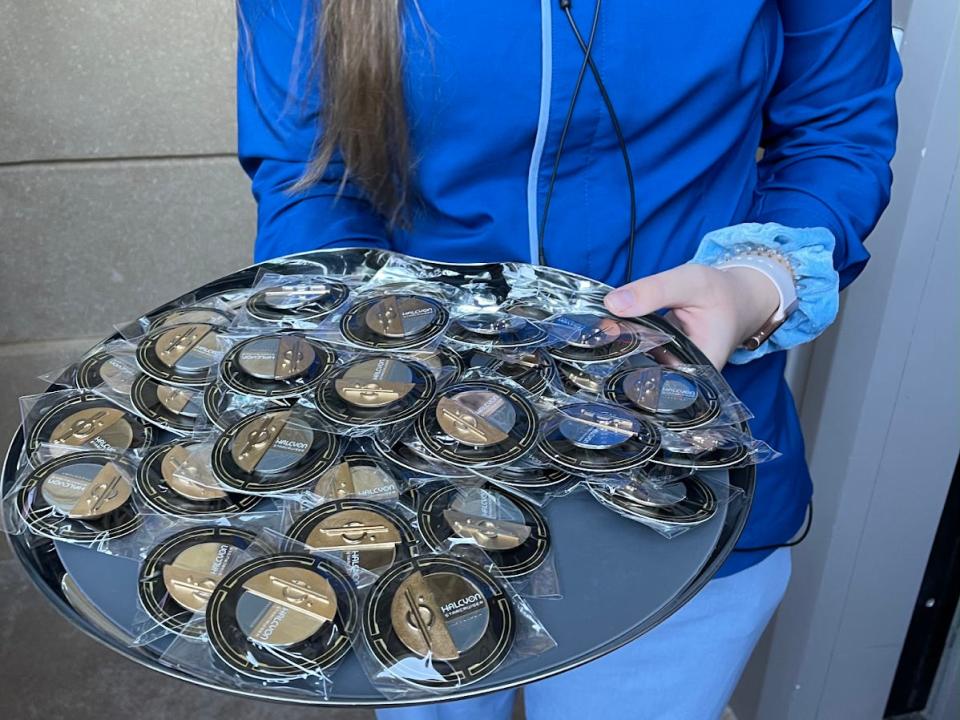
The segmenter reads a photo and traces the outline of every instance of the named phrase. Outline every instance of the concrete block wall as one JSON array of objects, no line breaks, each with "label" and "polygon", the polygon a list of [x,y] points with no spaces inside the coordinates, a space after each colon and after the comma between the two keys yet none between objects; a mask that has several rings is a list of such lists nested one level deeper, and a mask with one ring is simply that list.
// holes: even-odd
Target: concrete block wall
[{"label": "concrete block wall", "polygon": [[254,234],[255,211],[247,181],[235,160],[235,21],[233,0],[0,0],[0,247],[0,319],[0,442],[5,447],[18,421],[16,397],[43,389],[35,375],[63,365],[109,332],[113,326],[203,282],[249,263]]}]

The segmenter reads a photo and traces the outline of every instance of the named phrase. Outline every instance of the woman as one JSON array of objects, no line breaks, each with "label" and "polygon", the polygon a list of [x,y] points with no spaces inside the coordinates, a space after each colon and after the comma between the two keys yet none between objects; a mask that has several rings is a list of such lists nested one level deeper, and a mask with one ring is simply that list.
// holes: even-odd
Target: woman
[{"label": "woman", "polygon": [[[755,415],[751,430],[783,454],[759,469],[754,507],[739,545],[716,579],[669,620],[632,644],[587,666],[525,688],[527,718],[711,718],[719,716],[763,628],[782,597],[789,574],[787,542],[801,527],[812,491],[796,411],[783,377],[785,349],[816,337],[835,317],[839,290],[858,276],[869,256],[862,244],[888,200],[896,127],[894,95],[901,71],[890,39],[890,2],[863,0],[742,0],[738,2],[623,0],[534,0],[477,3],[432,0],[304,0],[244,0],[240,3],[239,150],[259,205],[256,260],[316,248],[371,245],[442,261],[539,261],[621,287],[606,298],[609,311],[626,316],[670,308],[674,321],[702,348]],[[380,712],[381,718],[508,718],[514,694],[502,693],[473,700]]]}]

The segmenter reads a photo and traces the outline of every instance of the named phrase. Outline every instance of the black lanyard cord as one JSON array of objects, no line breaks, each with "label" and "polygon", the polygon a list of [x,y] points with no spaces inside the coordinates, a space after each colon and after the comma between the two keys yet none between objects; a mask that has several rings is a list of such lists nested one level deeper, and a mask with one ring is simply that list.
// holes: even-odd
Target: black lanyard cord
[{"label": "black lanyard cord", "polygon": [[545,265],[544,240],[549,203],[554,189],[564,142],[572,117],[573,111],[582,85],[584,73],[584,65],[590,69],[602,98],[615,133],[624,163],[630,199],[630,216],[628,248],[625,280],[629,281],[632,277],[635,248],[635,235],[637,210],[634,177],[626,143],[619,120],[608,92],[592,56],[593,43],[597,29],[602,0],[597,0],[589,39],[585,42],[573,17],[571,10],[571,0],[560,0],[560,7],[564,12],[573,33],[584,54],[584,62],[580,70],[561,136],[545,201],[539,240],[540,263]]}]

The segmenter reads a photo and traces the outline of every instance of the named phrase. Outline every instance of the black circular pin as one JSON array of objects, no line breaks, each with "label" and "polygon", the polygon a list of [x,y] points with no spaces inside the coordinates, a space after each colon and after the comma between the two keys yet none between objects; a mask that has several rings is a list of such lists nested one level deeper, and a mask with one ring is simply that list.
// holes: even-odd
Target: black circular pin
[{"label": "black circular pin", "polygon": [[226,387],[245,395],[264,398],[282,398],[300,395],[314,389],[336,362],[336,354],[329,348],[295,333],[277,333],[247,339],[234,346],[224,355],[219,368],[219,379]]},{"label": "black circular pin", "polygon": [[136,361],[142,371],[158,381],[176,385],[196,386],[206,384],[215,376],[219,362],[228,347],[226,329],[206,323],[192,323],[158,328],[147,333],[138,343],[136,349]]},{"label": "black circular pin", "polygon": [[332,561],[302,553],[283,553],[256,558],[244,563],[228,573],[214,588],[206,607],[206,631],[210,644],[218,658],[235,671],[262,680],[302,677],[319,673],[341,660],[349,650],[357,624],[358,612],[357,593],[348,575]]},{"label": "black circular pin", "polygon": [[202,389],[196,388],[170,385],[156,381],[148,375],[139,374],[130,387],[130,401],[137,413],[150,422],[164,429],[177,433],[189,433],[195,429],[198,422],[204,419],[202,393]]},{"label": "black circular pin", "polygon": [[427,350],[409,353],[412,359],[426,366],[434,376],[438,387],[443,387],[457,381],[466,368],[466,362],[456,351],[442,344],[434,350]]},{"label": "black circular pin", "polygon": [[457,317],[452,320],[447,330],[447,337],[461,344],[477,347],[504,348],[518,348],[543,342],[549,336],[544,328],[532,320],[511,313],[477,313]]},{"label": "black circular pin", "polygon": [[78,365],[76,371],[76,383],[79,388],[89,390],[105,387],[121,396],[128,396],[133,382],[140,373],[135,363],[132,353],[123,353],[107,350],[101,350],[83,359]]},{"label": "black circular pin", "polygon": [[662,484],[640,483],[631,483],[612,492],[595,486],[588,486],[592,495],[602,504],[627,515],[673,525],[696,525],[707,521],[716,513],[717,507],[716,495],[709,485],[695,476],[688,476]]},{"label": "black circular pin", "polygon": [[252,397],[236,391],[219,382],[213,381],[204,388],[202,400],[204,413],[207,419],[218,429],[222,431],[228,429],[246,415],[271,409],[288,408],[296,404],[298,397],[268,399]]},{"label": "black circular pin", "polygon": [[622,471],[640,466],[652,457],[660,445],[660,434],[656,427],[625,408],[602,403],[575,403],[562,406],[551,412],[544,421],[542,434],[538,444],[540,451],[552,462],[573,472],[604,473]]},{"label": "black circular pin", "polygon": [[476,478],[475,474],[466,472],[454,465],[426,458],[419,454],[399,439],[391,445],[382,436],[376,435],[373,439],[373,448],[381,457],[403,470],[416,475],[453,479],[471,479]]},{"label": "black circular pin", "polygon": [[550,348],[549,352],[557,359],[582,363],[606,362],[627,356],[637,351],[641,346],[641,340],[636,328],[631,322],[608,316],[589,313],[564,313],[555,317],[550,321],[558,327],[559,331],[569,335],[564,342]]},{"label": "black circular pin", "polygon": [[643,415],[651,418],[664,428],[672,430],[683,430],[703,426],[715,420],[720,414],[722,409],[719,393],[705,380],[681,369],[672,369],[655,366],[627,368],[617,371],[606,380],[604,394],[608,400],[632,408]]},{"label": "black circular pin", "polygon": [[321,380],[315,394],[317,409],[322,416],[334,423],[351,426],[383,426],[406,420],[423,410],[433,398],[436,390],[436,381],[432,372],[424,365],[412,359],[408,360],[384,354],[377,354],[359,358],[336,368]]},{"label": "black circular pin", "polygon": [[145,455],[137,470],[136,486],[147,505],[160,513],[189,518],[230,516],[250,511],[262,502],[262,497],[238,493],[230,494],[221,488],[212,474],[208,446],[201,442],[177,441],[153,448]]},{"label": "black circular pin", "polygon": [[500,666],[512,647],[516,631],[516,621],[513,606],[497,580],[485,570],[472,562],[452,556],[426,555],[411,558],[392,567],[373,585],[365,604],[362,619],[363,637],[368,649],[382,667],[381,671],[410,686],[435,689],[463,686],[487,676]]},{"label": "black circular pin", "polygon": [[397,293],[367,298],[359,301],[343,314],[340,323],[341,333],[346,340],[358,346],[376,350],[415,348],[425,345],[444,332],[450,315],[440,302],[430,297],[403,293]]},{"label": "black circular pin", "polygon": [[470,368],[484,368],[501,375],[515,382],[533,395],[539,396],[558,378],[556,362],[542,348],[526,352],[521,351],[511,352],[475,349],[467,354],[466,359]]},{"label": "black circular pin", "polygon": [[116,453],[100,451],[81,451],[55,458],[40,465],[30,472],[16,492],[15,505],[20,517],[34,534],[53,539],[80,542],[91,542],[108,538],[117,538],[135,531],[142,523],[142,518],[135,505],[133,493],[135,467]]},{"label": "black circular pin", "polygon": [[316,496],[325,500],[354,498],[386,502],[395,502],[400,496],[400,486],[394,473],[387,462],[357,445],[349,445],[339,461],[322,475],[313,488],[313,492]]},{"label": "black circular pin", "polygon": [[656,464],[674,467],[693,469],[714,469],[734,467],[748,460],[750,456],[750,449],[743,441],[739,432],[723,427],[701,427],[684,432],[662,432],[661,447],[650,461]]},{"label": "black circular pin", "polygon": [[313,322],[323,319],[343,304],[349,295],[349,287],[340,281],[325,278],[309,282],[299,282],[293,281],[264,288],[253,293],[246,302],[246,310],[249,315],[262,321],[275,323],[294,322]]},{"label": "black circular pin", "polygon": [[388,504],[354,498],[328,501],[300,516],[288,529],[285,535],[314,550],[337,554],[349,567],[372,571],[385,568],[412,555],[417,543],[416,535],[407,520]]},{"label": "black circular pin", "polygon": [[501,311],[520,317],[536,321],[543,321],[553,316],[554,312],[542,304],[528,299],[516,299],[505,302],[500,308]]},{"label": "black circular pin", "polygon": [[214,476],[227,489],[256,494],[274,494],[309,486],[328,470],[336,460],[340,451],[340,441],[338,437],[321,429],[322,420],[314,411],[301,408],[262,411],[245,417],[229,428],[215,441],[211,454],[211,465]]},{"label": "black circular pin", "polygon": [[138,580],[138,598],[142,608],[158,625],[170,632],[190,638],[200,638],[205,632],[205,623],[198,621],[199,613],[203,613],[213,589],[239,557],[256,539],[255,533],[237,528],[220,526],[201,526],[184,530],[166,538],[151,550],[141,565]]},{"label": "black circular pin", "polygon": [[482,548],[506,578],[511,579],[528,574],[542,565],[550,550],[550,533],[545,519],[531,503],[505,493],[488,484],[479,487],[463,488],[445,483],[434,489],[426,491],[426,496],[418,510],[418,525],[427,543],[438,552],[444,550],[451,538],[474,543]]},{"label": "black circular pin", "polygon": [[494,480],[499,484],[520,490],[561,494],[580,481],[565,470],[552,467],[540,467],[528,468],[507,466],[497,470]]},{"label": "black circular pin", "polygon": [[528,400],[510,387],[483,381],[466,381],[445,388],[415,421],[415,435],[427,451],[443,461],[456,465],[502,465],[516,461],[532,449],[536,442],[539,425],[535,408]]},{"label": "black circular pin", "polygon": [[556,361],[556,366],[563,390],[573,396],[598,397],[602,395],[605,379],[606,378],[588,370],[589,366],[581,367],[572,363]]},{"label": "black circular pin", "polygon": [[90,393],[78,393],[47,406],[44,398],[30,413],[38,416],[30,428],[25,443],[26,452],[32,463],[40,463],[62,454],[80,449],[100,450],[119,453],[132,450],[139,450],[152,444],[154,437],[154,429],[135,414],[117,406],[104,397]]},{"label": "black circular pin", "polygon": [[198,323],[211,325],[217,327],[226,328],[231,325],[233,318],[229,313],[217,308],[198,305],[170,309],[151,319],[148,330],[155,330],[159,328],[166,328],[176,325],[194,324]]}]

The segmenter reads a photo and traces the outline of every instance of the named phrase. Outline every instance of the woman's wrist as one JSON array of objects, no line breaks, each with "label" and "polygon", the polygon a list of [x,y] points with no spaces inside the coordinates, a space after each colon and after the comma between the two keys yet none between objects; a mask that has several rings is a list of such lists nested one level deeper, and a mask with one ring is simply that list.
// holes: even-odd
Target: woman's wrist
[{"label": "woman's wrist", "polygon": [[735,282],[736,287],[734,291],[737,299],[738,337],[738,344],[742,344],[769,320],[780,306],[780,295],[776,286],[769,276],[752,267],[736,266],[720,269]]},{"label": "woman's wrist", "polygon": [[[733,265],[753,265],[757,274],[766,271],[772,276],[768,281],[777,286],[781,296],[782,313],[764,318],[759,326],[747,330],[749,350],[740,347],[729,360],[736,364],[746,363],[767,353],[786,349],[814,339],[834,320],[838,307],[838,276],[834,267],[833,254],[835,239],[829,230],[821,227],[797,228],[771,223],[744,223],[715,230],[705,235],[691,262],[716,267],[729,263]],[[738,258],[743,262],[730,262],[732,258]],[[752,321],[756,315],[748,313]]]}]

